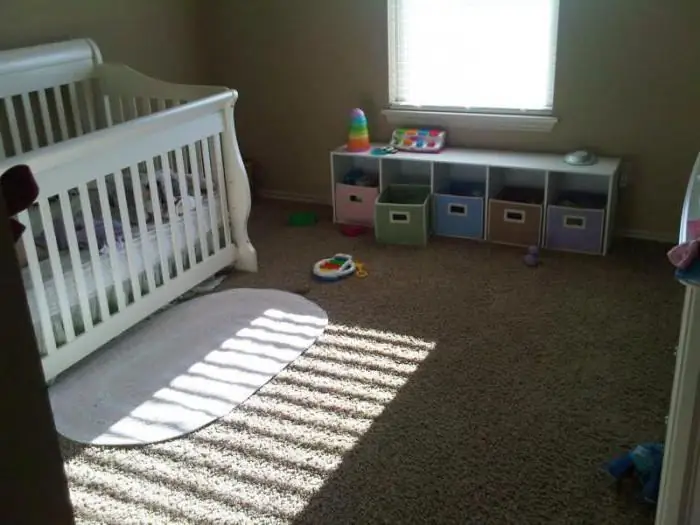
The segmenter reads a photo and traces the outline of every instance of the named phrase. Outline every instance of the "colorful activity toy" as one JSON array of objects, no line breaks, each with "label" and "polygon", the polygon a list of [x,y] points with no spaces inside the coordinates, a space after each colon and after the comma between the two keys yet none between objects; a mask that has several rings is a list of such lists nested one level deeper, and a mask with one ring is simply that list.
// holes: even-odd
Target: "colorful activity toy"
[{"label": "colorful activity toy", "polygon": [[351,121],[346,151],[353,152],[364,152],[371,149],[369,138],[368,126],[366,117],[363,111],[358,108],[354,108],[351,113]]},{"label": "colorful activity toy", "polygon": [[445,147],[446,133],[444,130],[432,129],[400,128],[393,131],[390,146],[399,150],[405,151],[425,153],[438,153]]},{"label": "colorful activity toy", "polygon": [[319,280],[332,282],[340,280],[355,273],[356,269],[356,265],[351,255],[345,254],[335,254],[333,257],[319,260],[313,267],[313,275]]}]

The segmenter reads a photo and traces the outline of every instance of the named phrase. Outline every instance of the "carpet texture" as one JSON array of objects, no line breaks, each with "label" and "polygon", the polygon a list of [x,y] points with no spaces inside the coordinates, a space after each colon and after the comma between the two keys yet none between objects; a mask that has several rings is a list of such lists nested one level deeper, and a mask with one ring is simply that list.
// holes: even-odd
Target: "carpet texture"
[{"label": "carpet texture", "polygon": [[157,314],[121,336],[62,376],[49,390],[57,430],[64,436],[80,443],[99,445],[141,445],[173,439],[198,429],[225,415],[255,392],[311,346],[322,333],[328,321],[325,311],[312,302],[296,294],[276,290],[239,288],[206,295],[176,305]]},{"label": "carpet texture", "polygon": [[[663,440],[683,295],[664,256],[665,245],[621,240],[608,258],[543,252],[543,265],[535,270],[523,266],[521,249],[458,240],[436,239],[425,250],[375,244],[371,237],[344,238],[328,222],[328,211],[320,224],[303,229],[285,226],[287,213],[300,207],[267,201],[254,207],[250,233],[260,253],[259,274],[233,274],[222,286],[280,288],[304,294],[327,310],[331,322],[317,344],[226,417],[184,438],[137,449],[101,449],[62,443],[73,500],[80,523],[301,523],[652,524],[653,512],[635,502],[630,486],[618,494],[598,469],[603,461],[640,441]],[[366,264],[370,277],[333,284],[316,284],[308,278],[312,262],[339,252],[351,253]]]}]

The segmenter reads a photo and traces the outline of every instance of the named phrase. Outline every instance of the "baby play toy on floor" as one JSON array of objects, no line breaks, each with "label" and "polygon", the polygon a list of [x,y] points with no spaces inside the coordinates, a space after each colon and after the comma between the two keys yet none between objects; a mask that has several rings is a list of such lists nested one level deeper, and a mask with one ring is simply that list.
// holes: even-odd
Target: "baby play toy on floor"
[{"label": "baby play toy on floor", "polygon": [[364,264],[359,261],[354,260],[352,256],[347,254],[336,254],[331,258],[322,259],[315,263],[312,271],[314,276],[318,279],[323,281],[332,282],[337,281],[354,274],[361,278],[367,277],[368,273]]},{"label": "baby play toy on floor", "polygon": [[339,280],[354,274],[356,270],[356,266],[351,255],[343,254],[337,254],[330,258],[322,259],[315,263],[313,270],[313,275],[319,280],[331,282]]}]

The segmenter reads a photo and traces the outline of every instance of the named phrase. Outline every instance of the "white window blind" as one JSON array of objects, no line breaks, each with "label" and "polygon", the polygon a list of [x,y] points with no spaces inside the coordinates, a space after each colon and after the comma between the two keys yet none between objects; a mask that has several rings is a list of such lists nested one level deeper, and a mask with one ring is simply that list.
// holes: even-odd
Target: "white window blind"
[{"label": "white window blind", "polygon": [[558,0],[389,0],[390,68],[390,102],[393,108],[405,107],[457,111],[490,111],[512,113],[527,111],[547,113],[552,109],[558,11]]}]

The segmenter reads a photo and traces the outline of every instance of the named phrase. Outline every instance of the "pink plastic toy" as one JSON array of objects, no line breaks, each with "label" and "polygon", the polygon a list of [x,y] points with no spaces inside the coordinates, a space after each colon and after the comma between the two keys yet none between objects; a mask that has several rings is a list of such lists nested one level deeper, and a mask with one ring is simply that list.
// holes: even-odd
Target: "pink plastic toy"
[{"label": "pink plastic toy", "polygon": [[672,248],[667,254],[669,261],[676,267],[682,269],[687,269],[694,260],[698,257],[700,246],[700,240],[695,240],[678,245]]}]

